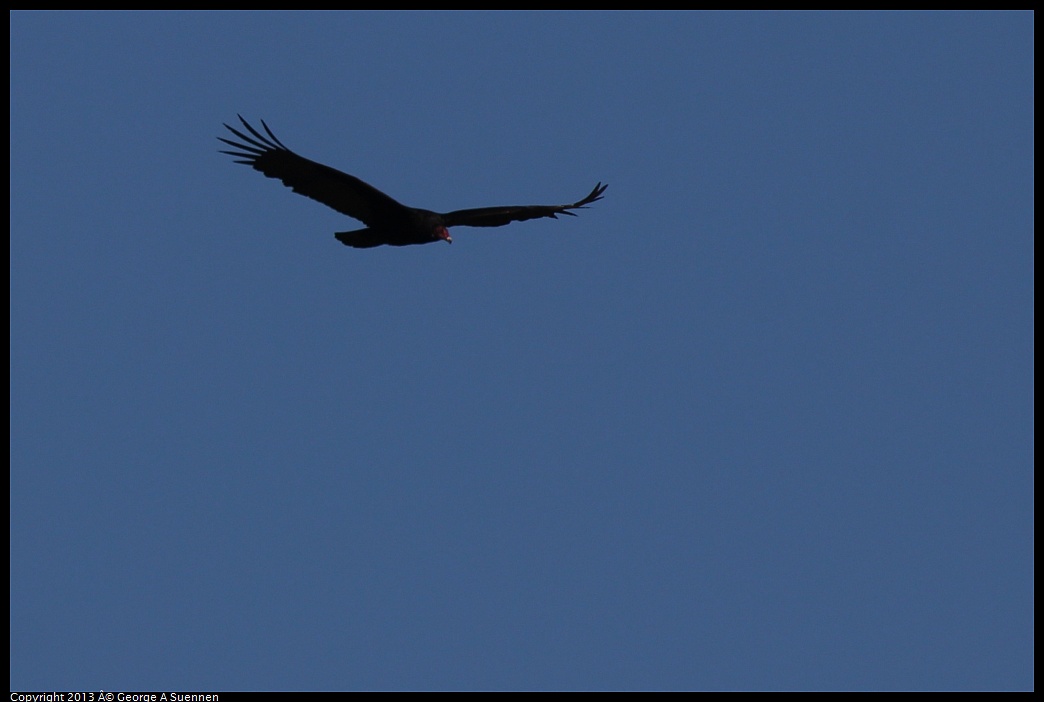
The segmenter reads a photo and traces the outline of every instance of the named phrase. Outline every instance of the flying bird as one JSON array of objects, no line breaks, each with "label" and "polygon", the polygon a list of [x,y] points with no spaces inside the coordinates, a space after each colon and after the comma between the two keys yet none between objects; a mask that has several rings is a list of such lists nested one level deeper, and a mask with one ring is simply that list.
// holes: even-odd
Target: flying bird
[{"label": "flying bird", "polygon": [[357,248],[369,248],[382,245],[401,246],[430,243],[441,240],[453,243],[448,228],[456,226],[497,227],[514,222],[546,217],[555,218],[560,214],[574,216],[573,210],[586,208],[590,204],[601,199],[607,186],[600,183],[584,198],[571,204],[487,207],[440,213],[406,206],[356,177],[297,155],[282,143],[262,119],[263,135],[239,115],[246,133],[223,124],[239,141],[217,137],[237,151],[220,151],[237,158],[236,162],[251,166],[268,177],[278,179],[295,192],[324,204],[367,225],[364,229],[335,233],[335,237],[345,245]]}]

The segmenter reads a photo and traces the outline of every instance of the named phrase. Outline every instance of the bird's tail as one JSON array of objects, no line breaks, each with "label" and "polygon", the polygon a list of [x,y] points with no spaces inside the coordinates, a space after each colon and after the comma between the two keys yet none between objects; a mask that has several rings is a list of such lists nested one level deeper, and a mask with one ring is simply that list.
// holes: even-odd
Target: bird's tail
[{"label": "bird's tail", "polygon": [[364,229],[335,233],[335,238],[339,241],[347,246],[358,248],[370,248],[382,245],[386,242],[378,236],[369,228]]}]

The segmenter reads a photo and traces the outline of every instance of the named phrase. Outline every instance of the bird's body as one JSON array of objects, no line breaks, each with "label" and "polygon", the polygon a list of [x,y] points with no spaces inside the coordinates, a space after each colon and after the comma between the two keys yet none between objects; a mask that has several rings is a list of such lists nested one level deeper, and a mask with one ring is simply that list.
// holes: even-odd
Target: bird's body
[{"label": "bird's body", "polygon": [[237,157],[237,162],[249,165],[269,177],[279,179],[294,191],[322,203],[367,225],[364,229],[335,233],[336,238],[346,245],[357,248],[369,248],[382,245],[401,246],[429,243],[442,240],[452,243],[448,226],[498,227],[512,222],[545,217],[555,218],[560,214],[575,216],[571,210],[583,208],[600,199],[607,186],[599,183],[586,198],[572,204],[493,207],[459,210],[443,214],[406,206],[358,178],[297,155],[282,144],[262,120],[262,124],[267,136],[261,134],[241,117],[239,118],[249,135],[225,125],[241,142],[218,137],[222,141],[238,150],[221,152]]}]

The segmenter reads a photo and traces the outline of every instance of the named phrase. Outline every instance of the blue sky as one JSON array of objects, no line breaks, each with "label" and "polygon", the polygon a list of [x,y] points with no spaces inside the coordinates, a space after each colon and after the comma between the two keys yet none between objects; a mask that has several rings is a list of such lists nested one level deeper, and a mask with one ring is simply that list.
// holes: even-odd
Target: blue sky
[{"label": "blue sky", "polygon": [[[11,14],[11,689],[260,689],[1033,689],[1034,38],[1032,14],[37,14]],[[488,205],[572,202],[607,181],[606,198],[577,217],[453,231],[454,244],[353,251],[331,235],[360,225],[219,154],[216,138],[237,115],[266,121],[290,149],[362,178],[409,205],[442,211]]]}]

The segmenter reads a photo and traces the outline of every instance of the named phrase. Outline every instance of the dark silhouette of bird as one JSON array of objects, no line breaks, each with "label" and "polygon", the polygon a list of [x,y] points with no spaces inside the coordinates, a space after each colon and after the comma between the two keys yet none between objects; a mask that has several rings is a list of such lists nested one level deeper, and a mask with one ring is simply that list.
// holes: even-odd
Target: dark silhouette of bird
[{"label": "dark silhouette of bird", "polygon": [[283,144],[262,120],[264,136],[239,116],[248,134],[227,125],[223,125],[241,141],[217,138],[237,150],[220,152],[236,157],[236,162],[251,166],[268,177],[278,179],[294,191],[326,205],[367,225],[364,229],[335,233],[335,237],[345,245],[357,248],[369,248],[382,245],[401,246],[430,243],[441,240],[452,243],[448,228],[456,226],[497,227],[513,222],[546,217],[555,218],[561,214],[575,216],[573,210],[586,208],[590,204],[601,199],[607,186],[600,183],[584,198],[571,204],[491,207],[458,210],[442,213],[406,206],[356,177],[297,155]]}]

